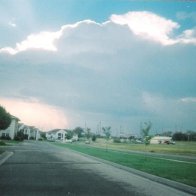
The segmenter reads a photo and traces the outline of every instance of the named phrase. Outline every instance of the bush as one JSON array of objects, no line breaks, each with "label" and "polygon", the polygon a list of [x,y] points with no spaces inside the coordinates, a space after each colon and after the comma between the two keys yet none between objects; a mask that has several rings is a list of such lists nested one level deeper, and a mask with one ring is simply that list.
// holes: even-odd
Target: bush
[{"label": "bush", "polygon": [[11,140],[10,136],[8,135],[4,135],[0,137],[0,139],[5,140]]},{"label": "bush", "polygon": [[27,140],[28,140],[28,134],[24,134],[24,139]]},{"label": "bush", "polygon": [[93,135],[92,137],[92,141],[95,142],[97,138],[96,135]]},{"label": "bush", "polygon": [[1,141],[0,142],[0,146],[2,146],[6,145],[5,142]]},{"label": "bush", "polygon": [[180,132],[175,132],[173,135],[172,139],[176,141],[187,141],[188,139],[188,138],[187,134]]},{"label": "bush", "polygon": [[187,131],[186,133],[180,132],[175,132],[172,137],[173,140],[178,141],[196,141],[196,132],[194,131]]},{"label": "bush", "polygon": [[120,138],[114,138],[113,141],[115,143],[121,143]]},{"label": "bush", "polygon": [[14,140],[19,141],[23,141],[25,138],[25,136],[23,132],[21,131],[17,132],[17,133],[14,138]]}]

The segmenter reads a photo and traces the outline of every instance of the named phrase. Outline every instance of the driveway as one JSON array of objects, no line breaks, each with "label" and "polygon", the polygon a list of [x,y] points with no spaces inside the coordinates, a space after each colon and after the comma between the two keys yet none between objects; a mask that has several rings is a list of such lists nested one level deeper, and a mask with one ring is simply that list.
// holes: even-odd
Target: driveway
[{"label": "driveway", "polygon": [[134,196],[134,195],[165,196],[177,196],[190,195],[181,191],[136,175],[95,159],[90,158],[69,150],[55,146],[49,143],[43,142],[30,141],[28,142],[23,142],[23,144],[9,147],[0,147],[4,150],[10,151],[14,153],[9,159],[0,166],[0,196],[27,196],[31,195],[42,196],[48,196],[53,195],[62,196],[111,196],[129,195]]}]

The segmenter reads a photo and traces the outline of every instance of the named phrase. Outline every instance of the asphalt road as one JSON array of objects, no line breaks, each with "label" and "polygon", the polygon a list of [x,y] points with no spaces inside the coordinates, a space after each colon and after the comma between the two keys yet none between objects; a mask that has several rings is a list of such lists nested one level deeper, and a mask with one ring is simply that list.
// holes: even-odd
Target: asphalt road
[{"label": "asphalt road", "polygon": [[4,150],[15,152],[6,162],[4,162],[0,167],[0,196],[51,196],[97,196],[118,196],[122,195],[135,196],[145,195],[154,196],[177,196],[190,195],[181,191],[136,175],[110,165],[66,149],[54,146],[51,144],[43,142],[34,142],[24,142],[23,144],[10,147],[4,147]]}]

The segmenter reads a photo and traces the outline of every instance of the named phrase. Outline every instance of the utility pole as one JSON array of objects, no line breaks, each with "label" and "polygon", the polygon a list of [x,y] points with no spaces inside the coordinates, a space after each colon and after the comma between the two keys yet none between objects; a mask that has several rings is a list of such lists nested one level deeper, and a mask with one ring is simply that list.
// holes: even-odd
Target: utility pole
[{"label": "utility pole", "polygon": [[99,129],[100,133],[99,133],[101,136],[102,125],[101,124],[101,120],[100,123],[100,131]]}]

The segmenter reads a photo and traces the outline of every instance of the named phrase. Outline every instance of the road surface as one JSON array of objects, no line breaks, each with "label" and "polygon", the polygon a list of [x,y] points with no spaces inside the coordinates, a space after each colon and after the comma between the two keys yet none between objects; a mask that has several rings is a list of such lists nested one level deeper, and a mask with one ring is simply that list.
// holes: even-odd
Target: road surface
[{"label": "road surface", "polygon": [[0,195],[3,196],[54,196],[109,196],[118,196],[122,195],[133,196],[141,196],[145,195],[154,196],[184,196],[189,194],[167,186],[133,174],[131,173],[94,159],[89,158],[71,150],[58,147],[46,142],[27,141],[19,145],[8,147],[3,147],[5,150],[14,152],[14,154],[5,162],[0,166]]}]

